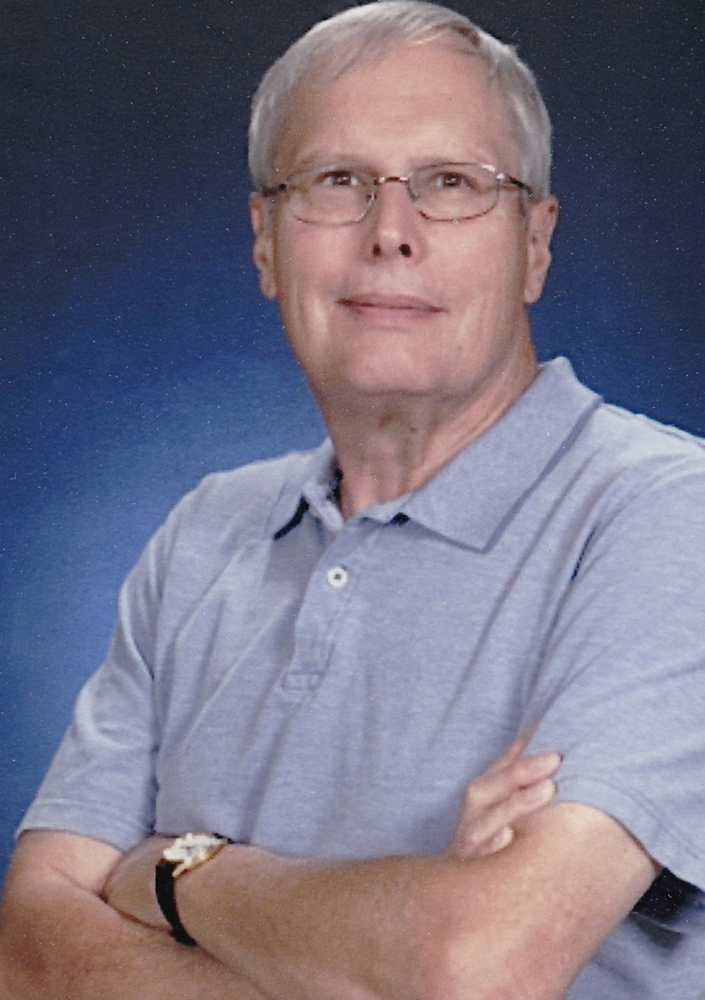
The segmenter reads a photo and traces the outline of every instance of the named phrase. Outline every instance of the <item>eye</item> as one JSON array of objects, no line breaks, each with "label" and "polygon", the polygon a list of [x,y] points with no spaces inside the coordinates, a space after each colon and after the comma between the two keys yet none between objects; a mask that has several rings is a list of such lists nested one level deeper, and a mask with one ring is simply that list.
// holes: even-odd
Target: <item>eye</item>
[{"label": "eye", "polygon": [[424,179],[424,186],[428,189],[470,191],[478,190],[480,186],[479,178],[474,172],[456,169],[436,169]]},{"label": "eye", "polygon": [[358,174],[346,168],[336,168],[323,171],[316,174],[313,179],[313,185],[317,187],[327,188],[340,187],[344,188],[359,187],[365,183]]}]

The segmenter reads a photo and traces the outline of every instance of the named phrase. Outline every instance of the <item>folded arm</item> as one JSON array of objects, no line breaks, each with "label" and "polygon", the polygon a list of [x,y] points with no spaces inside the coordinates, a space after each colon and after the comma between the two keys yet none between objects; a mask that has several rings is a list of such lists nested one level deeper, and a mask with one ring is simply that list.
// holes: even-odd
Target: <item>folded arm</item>
[{"label": "folded arm", "polygon": [[[269,995],[199,947],[190,949],[171,940],[153,895],[154,865],[162,846],[159,838],[153,838],[126,856],[104,842],[60,832],[34,831],[22,835],[7,880],[0,927],[0,996],[5,1000],[29,1000],[41,996],[57,1000],[119,1000],[136,995],[142,1000],[200,1000],[204,995],[226,1000],[262,1000]],[[550,778],[559,763],[556,755],[521,758],[527,740],[520,740],[484,775],[470,783],[449,856],[483,855],[502,847],[511,839],[510,824],[545,805],[554,791]],[[275,976],[285,979],[284,995],[290,998],[286,955],[274,957],[276,942],[270,939],[267,949],[277,969]],[[112,899],[130,920],[104,901],[106,881],[112,889]],[[299,973],[292,968],[293,984]]]},{"label": "folded arm", "polygon": [[[511,756],[469,787],[452,843],[442,857],[393,857],[336,864],[293,860],[252,847],[232,846],[176,883],[177,904],[183,923],[199,944],[225,966],[253,980],[267,996],[301,1000],[379,1000],[402,997],[406,1000],[444,1000],[561,997],[589,957],[639,898],[655,875],[656,867],[638,843],[620,825],[597,810],[577,804],[537,807],[549,797],[555,761],[529,777],[531,763]],[[166,926],[153,895],[153,870],[164,843],[157,837],[134,850],[117,869],[106,890],[109,903],[145,923]]]},{"label": "folded arm", "polygon": [[4,1000],[36,1000],[37,996],[53,1000],[121,1000],[130,997],[148,1000],[201,1000],[204,996],[227,1000],[264,1000],[263,993],[199,948],[186,948],[173,941],[166,933],[126,919],[100,899],[98,893],[122,853],[107,844],[70,834],[36,831],[22,835],[7,879],[0,932],[0,994]]},{"label": "folded arm", "polygon": [[408,1000],[496,1000],[520,996],[529,1000],[561,998],[592,953],[626,915],[656,875],[656,865],[622,827],[599,811],[578,804],[564,803],[550,807],[523,823],[510,847],[491,855],[469,860],[448,855],[439,858],[399,857],[345,864],[318,864],[281,858],[253,848],[226,848],[211,862],[177,883],[177,901],[183,923],[200,944],[223,964],[252,978],[269,995],[295,1000],[375,1000],[403,997]]}]

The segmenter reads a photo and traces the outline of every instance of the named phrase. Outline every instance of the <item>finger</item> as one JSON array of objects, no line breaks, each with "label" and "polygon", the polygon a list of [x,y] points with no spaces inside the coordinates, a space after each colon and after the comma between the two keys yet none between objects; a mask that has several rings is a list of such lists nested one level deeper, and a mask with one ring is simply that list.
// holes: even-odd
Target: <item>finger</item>
[{"label": "finger", "polygon": [[496,853],[510,845],[513,841],[515,837],[514,829],[509,825],[501,827],[500,831],[491,838],[485,843],[481,845],[477,852],[477,856],[486,856]]},{"label": "finger", "polygon": [[491,774],[503,769],[511,764],[522,755],[532,735],[530,734],[525,734],[514,741],[493,763],[484,774]]},{"label": "finger", "polygon": [[555,794],[556,786],[551,778],[543,778],[527,787],[518,789],[489,808],[465,814],[459,821],[457,829],[457,840],[469,847],[476,848],[481,844],[491,839],[506,825],[510,825],[547,804]]},{"label": "finger", "polygon": [[468,818],[501,802],[518,790],[531,785],[543,778],[552,776],[560,765],[561,759],[559,755],[553,752],[548,752],[518,759],[499,770],[486,773],[470,782],[465,791],[463,812]]},{"label": "finger", "polygon": [[501,842],[507,835],[505,828],[510,827],[519,820],[543,807],[549,803],[555,794],[556,786],[551,778],[544,778],[531,785],[516,791],[493,807],[472,817],[468,822],[460,821],[454,840],[454,847],[465,855],[482,853],[495,838],[499,837]]},{"label": "finger", "polygon": [[530,785],[544,777],[552,776],[558,769],[562,761],[561,755],[553,751],[549,751],[521,757],[505,768],[505,773],[498,772],[498,776],[503,776],[508,785],[518,788]]}]

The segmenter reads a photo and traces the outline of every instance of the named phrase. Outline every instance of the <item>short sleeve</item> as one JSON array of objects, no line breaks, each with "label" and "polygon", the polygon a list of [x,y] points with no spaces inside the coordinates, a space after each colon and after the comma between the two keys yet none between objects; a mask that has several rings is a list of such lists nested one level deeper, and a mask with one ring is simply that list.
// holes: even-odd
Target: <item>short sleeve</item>
[{"label": "short sleeve", "polygon": [[605,505],[605,511],[589,540],[558,613],[532,697],[526,724],[537,726],[533,747],[557,749],[565,757],[558,776],[558,798],[593,805],[615,818],[637,838],[656,861],[684,880],[705,890],[705,473],[682,462],[666,470],[644,487]]},{"label": "short sleeve", "polygon": [[[231,472],[213,473],[182,499],[149,543],[121,590],[117,623],[106,660],[80,693],[70,726],[34,801],[22,821],[19,832],[32,828],[63,830],[97,838],[126,850],[154,831],[157,812],[159,750],[164,747],[170,688],[164,664],[181,623],[189,618],[196,603],[242,543],[265,536],[272,509],[289,475],[310,460],[306,455],[291,455],[279,460],[253,464]],[[285,499],[284,508],[291,507],[291,499]]]},{"label": "short sleeve", "polygon": [[34,828],[62,830],[100,839],[126,851],[153,831],[156,788],[154,774],[157,738],[153,691],[155,627],[159,607],[161,564],[164,560],[165,528],[153,538],[121,590],[117,623],[105,662],[85,685],[75,705],[73,717],[46,776],[18,831]]}]

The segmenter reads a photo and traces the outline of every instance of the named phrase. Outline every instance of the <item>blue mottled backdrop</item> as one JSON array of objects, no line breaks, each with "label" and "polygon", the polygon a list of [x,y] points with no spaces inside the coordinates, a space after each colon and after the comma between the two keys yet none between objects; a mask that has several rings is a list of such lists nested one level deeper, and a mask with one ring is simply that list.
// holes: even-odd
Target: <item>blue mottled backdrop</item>
[{"label": "blue mottled backdrop", "polygon": [[[0,14],[2,255],[0,333],[2,456],[0,506],[0,871],[11,851],[12,832],[50,759],[80,685],[99,662],[109,638],[120,581],[172,504],[208,471],[319,441],[323,429],[301,377],[287,355],[275,307],[259,298],[250,258],[246,203],[246,122],[249,100],[263,70],[302,30],[345,4],[308,0],[155,0],[7,0]],[[583,379],[614,401],[705,434],[705,345],[702,328],[703,18],[700,0],[663,4],[653,0],[460,0],[455,6],[504,39],[516,43],[537,74],[556,124],[555,188],[563,208],[545,300],[533,312],[541,356],[567,353]]]}]

